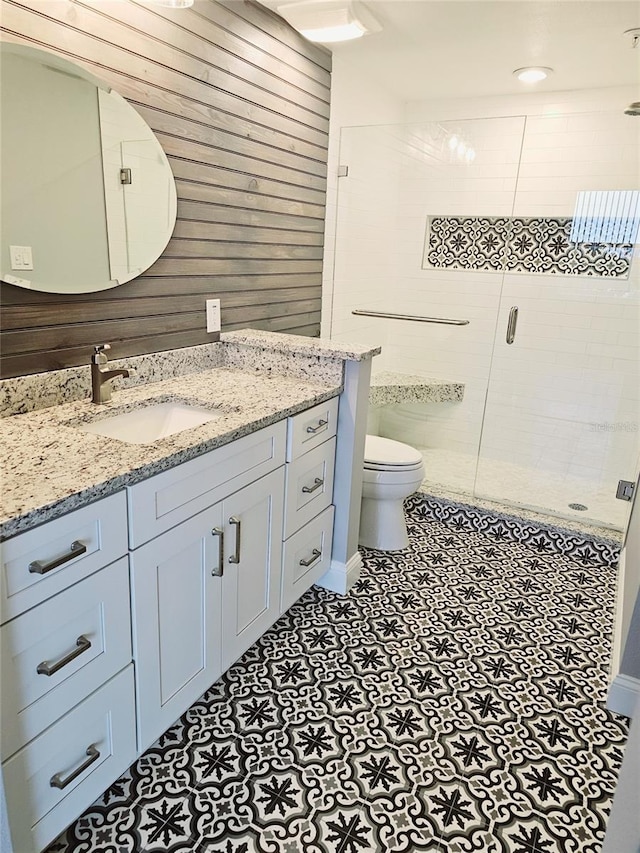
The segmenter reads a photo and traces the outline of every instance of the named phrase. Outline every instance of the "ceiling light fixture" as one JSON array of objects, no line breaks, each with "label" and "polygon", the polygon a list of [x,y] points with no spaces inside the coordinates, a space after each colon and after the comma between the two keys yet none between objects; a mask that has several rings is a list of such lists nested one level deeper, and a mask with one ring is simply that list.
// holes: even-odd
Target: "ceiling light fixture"
[{"label": "ceiling light fixture", "polygon": [[547,78],[549,74],[553,73],[553,69],[546,67],[523,67],[513,71],[513,73],[521,82],[528,83],[534,83],[539,82]]},{"label": "ceiling light fixture", "polygon": [[359,38],[366,34],[380,31],[381,27],[364,5],[356,0],[299,0],[299,2],[290,3],[277,7],[277,12],[308,40],[321,43],[335,43]]}]

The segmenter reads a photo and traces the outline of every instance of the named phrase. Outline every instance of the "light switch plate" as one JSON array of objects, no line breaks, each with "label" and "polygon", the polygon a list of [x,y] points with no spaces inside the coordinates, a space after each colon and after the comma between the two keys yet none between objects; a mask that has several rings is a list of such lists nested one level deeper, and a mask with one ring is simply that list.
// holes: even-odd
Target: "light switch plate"
[{"label": "light switch plate", "polygon": [[10,245],[10,256],[11,268],[14,270],[33,270],[32,246],[20,246]]},{"label": "light switch plate", "polygon": [[220,299],[206,299],[206,329],[207,333],[219,332],[221,328],[220,311]]}]

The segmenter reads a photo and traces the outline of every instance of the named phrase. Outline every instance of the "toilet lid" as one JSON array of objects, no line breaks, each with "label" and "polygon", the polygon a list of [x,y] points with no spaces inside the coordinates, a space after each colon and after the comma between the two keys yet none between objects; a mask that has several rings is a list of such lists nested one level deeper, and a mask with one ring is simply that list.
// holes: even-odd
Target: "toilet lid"
[{"label": "toilet lid", "polygon": [[365,452],[364,457],[365,465],[369,464],[388,467],[395,466],[415,466],[423,462],[421,453],[411,446],[389,439],[367,434],[365,442]]}]

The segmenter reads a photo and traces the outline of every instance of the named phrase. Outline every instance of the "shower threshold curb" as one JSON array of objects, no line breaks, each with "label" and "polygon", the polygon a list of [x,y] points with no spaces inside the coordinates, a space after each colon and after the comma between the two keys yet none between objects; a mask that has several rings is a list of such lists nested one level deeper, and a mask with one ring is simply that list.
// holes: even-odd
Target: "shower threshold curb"
[{"label": "shower threshold curb", "polygon": [[424,483],[417,492],[420,494],[425,494],[437,500],[447,501],[476,509],[481,509],[498,517],[526,520],[544,527],[549,527],[557,530],[568,531],[574,534],[622,545],[624,534],[622,530],[611,526],[591,521],[584,521],[576,517],[570,517],[548,513],[532,508],[503,503],[487,498],[477,497],[467,492],[459,492],[451,491],[440,486]]},{"label": "shower threshold curb", "polygon": [[597,527],[598,533],[578,530],[535,518],[530,518],[514,513],[512,507],[508,513],[469,502],[433,494],[421,489],[404,502],[410,519],[412,513],[419,513],[422,517],[443,523],[456,529],[485,534],[497,541],[511,541],[526,545],[539,553],[560,553],[587,565],[617,566],[619,559],[623,535]]}]

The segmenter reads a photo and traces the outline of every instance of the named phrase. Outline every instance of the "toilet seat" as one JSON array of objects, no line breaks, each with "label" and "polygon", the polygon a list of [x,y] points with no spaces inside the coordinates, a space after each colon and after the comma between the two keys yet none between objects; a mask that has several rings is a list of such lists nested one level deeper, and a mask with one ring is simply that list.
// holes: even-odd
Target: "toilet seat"
[{"label": "toilet seat", "polygon": [[423,464],[422,454],[413,447],[393,440],[367,434],[365,442],[364,468],[373,471],[394,471],[403,472],[419,470]]}]

